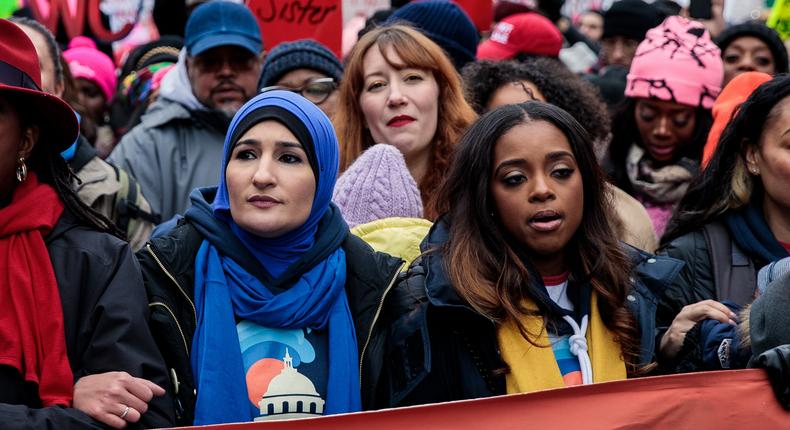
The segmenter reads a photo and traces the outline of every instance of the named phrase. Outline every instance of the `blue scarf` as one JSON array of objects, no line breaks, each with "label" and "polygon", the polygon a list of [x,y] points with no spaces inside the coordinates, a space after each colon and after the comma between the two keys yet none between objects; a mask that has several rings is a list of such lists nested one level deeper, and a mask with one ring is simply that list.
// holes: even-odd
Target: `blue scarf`
[{"label": "blue scarf", "polygon": [[[225,224],[258,261],[266,275],[274,273],[278,275],[261,277],[266,281],[276,280],[280,274],[296,280],[284,291],[275,293],[232,258],[221,252],[222,245],[207,238],[201,246],[195,261],[195,303],[198,321],[192,344],[191,362],[197,389],[195,425],[252,421],[254,409],[248,400],[246,379],[236,327],[236,316],[270,328],[296,328],[327,329],[329,339],[328,381],[325,414],[361,411],[359,386],[358,353],[355,329],[345,292],[346,262],[338,230],[348,228],[342,223],[330,223],[322,236],[333,240],[316,240],[320,222],[331,208],[330,201],[338,168],[338,144],[329,119],[316,106],[294,93],[274,90],[258,95],[243,106],[233,119],[226,138],[223,158],[225,167],[238,137],[237,129],[248,115],[260,115],[260,109],[275,106],[300,122],[308,129],[309,137],[299,140],[308,152],[315,152],[311,165],[316,175],[316,191],[308,220],[300,227],[278,238],[264,239],[246,232],[234,222],[230,213],[228,193],[223,169],[216,195],[211,206],[216,222]],[[302,264],[308,255],[327,255],[320,260]],[[315,246],[327,246],[331,248],[317,250]]]},{"label": "blue scarf", "polygon": [[787,252],[777,240],[767,224],[763,214],[758,206],[750,204],[743,209],[726,214],[724,221],[733,239],[743,251],[747,253],[751,258],[757,258],[766,264],[788,256]]}]

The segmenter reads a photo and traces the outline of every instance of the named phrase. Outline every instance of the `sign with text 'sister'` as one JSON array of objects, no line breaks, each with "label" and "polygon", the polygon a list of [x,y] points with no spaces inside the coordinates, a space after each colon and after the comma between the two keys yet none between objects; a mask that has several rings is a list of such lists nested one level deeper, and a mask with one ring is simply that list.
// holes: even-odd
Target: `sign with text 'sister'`
[{"label": "sign with text 'sister'", "polygon": [[247,5],[256,17],[260,25],[264,40],[265,50],[269,50],[281,42],[309,38],[315,39],[325,45],[339,57],[341,50],[342,6],[340,0],[247,0]]}]

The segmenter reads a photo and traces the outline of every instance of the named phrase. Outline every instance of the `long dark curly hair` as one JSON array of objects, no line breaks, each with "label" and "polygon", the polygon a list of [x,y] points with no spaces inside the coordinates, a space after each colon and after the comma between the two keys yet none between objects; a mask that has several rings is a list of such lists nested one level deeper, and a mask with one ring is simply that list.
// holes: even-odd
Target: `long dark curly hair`
[{"label": "long dark curly hair", "polygon": [[522,62],[508,61],[498,62],[484,61],[468,64],[462,71],[466,99],[479,115],[488,111],[488,105],[494,92],[505,84],[524,80],[531,82],[539,89],[547,102],[561,108],[571,114],[583,127],[587,131],[594,142],[606,142],[610,133],[611,122],[606,106],[595,87],[572,73],[559,60],[548,58],[532,58]]}]

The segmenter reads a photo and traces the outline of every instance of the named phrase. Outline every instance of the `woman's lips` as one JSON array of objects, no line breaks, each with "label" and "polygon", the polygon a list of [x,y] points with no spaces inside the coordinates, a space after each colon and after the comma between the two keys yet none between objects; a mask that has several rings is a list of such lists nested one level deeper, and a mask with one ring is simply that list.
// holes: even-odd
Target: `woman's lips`
[{"label": "woman's lips", "polygon": [[667,156],[671,155],[674,151],[675,147],[674,145],[660,145],[650,144],[649,147],[650,152],[656,155],[663,156]]},{"label": "woman's lips", "polygon": [[532,220],[528,222],[528,225],[535,230],[542,232],[551,232],[557,230],[560,226],[562,222],[561,218],[556,219],[548,220]]},{"label": "woman's lips", "polygon": [[415,121],[415,118],[405,115],[401,115],[393,118],[388,121],[387,124],[388,127],[401,127],[409,124]]},{"label": "woman's lips", "polygon": [[264,209],[273,207],[282,204],[282,202],[274,198],[267,196],[250,196],[247,200],[250,204],[258,208]]},{"label": "woman's lips", "polygon": [[551,232],[557,230],[562,223],[562,216],[552,210],[545,210],[543,211],[539,211],[528,220],[528,225],[535,230],[541,232]]}]

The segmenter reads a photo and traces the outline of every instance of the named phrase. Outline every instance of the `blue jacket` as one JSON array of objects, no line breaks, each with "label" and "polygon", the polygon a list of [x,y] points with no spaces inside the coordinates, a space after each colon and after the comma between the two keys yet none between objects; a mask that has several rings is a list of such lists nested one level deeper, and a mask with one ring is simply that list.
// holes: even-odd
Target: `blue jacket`
[{"label": "blue jacket", "polygon": [[[487,397],[506,393],[505,381],[506,365],[500,356],[495,324],[475,311],[459,297],[447,278],[441,253],[435,252],[424,255],[415,261],[393,292],[386,305],[391,321],[384,369],[378,390],[377,407],[392,407]],[[656,335],[655,314],[658,298],[683,267],[683,262],[667,257],[657,257],[628,246],[628,252],[634,264],[634,287],[627,299],[639,325],[641,345],[640,365],[651,363],[654,359]],[[449,232],[445,223],[438,222],[421,245],[423,251],[436,248],[447,241]]]}]

